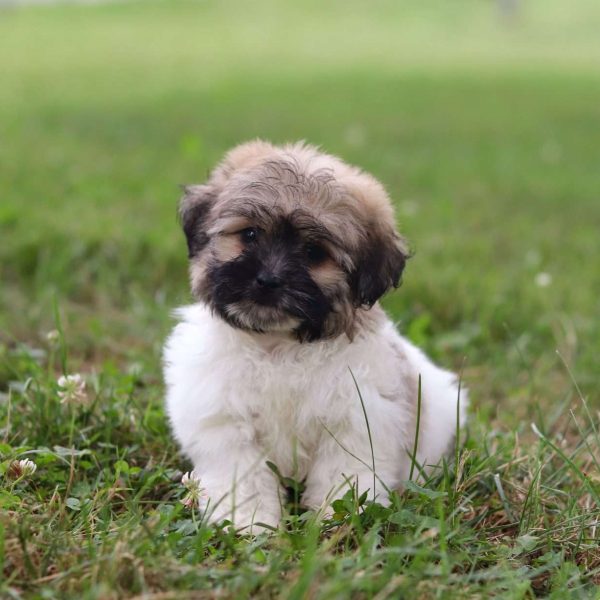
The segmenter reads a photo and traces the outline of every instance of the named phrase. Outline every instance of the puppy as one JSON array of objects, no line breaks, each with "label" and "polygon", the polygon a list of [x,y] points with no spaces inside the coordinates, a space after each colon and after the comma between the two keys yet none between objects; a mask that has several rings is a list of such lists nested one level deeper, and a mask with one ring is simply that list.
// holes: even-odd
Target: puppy
[{"label": "puppy", "polygon": [[385,503],[389,490],[400,489],[410,475],[414,443],[419,437],[414,472],[430,472],[453,445],[457,424],[464,421],[465,393],[460,399],[456,376],[433,365],[420,351],[400,335],[376,301],[389,289],[398,286],[407,258],[406,244],[396,231],[392,205],[382,185],[368,174],[302,142],[280,147],[256,140],[233,148],[211,174],[206,184],[187,186],[180,205],[180,216],[188,247],[192,291],[198,303],[178,310],[180,321],[167,341],[164,353],[167,410],[174,433],[209,498],[201,506],[212,521],[229,519],[239,528],[258,523],[276,527],[281,519],[282,491],[266,460],[274,462],[282,474],[305,482],[304,505],[325,510],[329,501],[349,483]]}]

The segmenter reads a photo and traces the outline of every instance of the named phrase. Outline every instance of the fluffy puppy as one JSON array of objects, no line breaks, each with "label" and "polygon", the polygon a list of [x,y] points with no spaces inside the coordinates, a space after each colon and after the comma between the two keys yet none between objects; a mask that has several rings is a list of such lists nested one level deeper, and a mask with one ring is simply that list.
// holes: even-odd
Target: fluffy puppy
[{"label": "fluffy puppy", "polygon": [[[459,391],[456,376],[433,365],[423,353],[401,336],[376,302],[388,289],[398,286],[407,257],[406,244],[396,231],[392,205],[382,185],[370,175],[304,143],[277,147],[261,140],[235,147],[214,170],[205,184],[186,187],[180,206],[181,223],[187,240],[192,291],[198,303],[178,310],[180,321],[165,345],[164,358],[167,409],[173,431],[208,494],[207,515],[213,522],[228,518],[241,528],[260,522],[275,527],[281,519],[281,488],[265,461],[275,462],[282,474],[305,482],[304,503],[313,508],[322,507],[349,482],[385,502],[388,489],[399,489],[408,478],[416,432],[419,376],[422,382],[422,401],[416,461],[426,471],[430,471],[454,444]],[[466,399],[462,393],[459,420],[463,422]]]}]

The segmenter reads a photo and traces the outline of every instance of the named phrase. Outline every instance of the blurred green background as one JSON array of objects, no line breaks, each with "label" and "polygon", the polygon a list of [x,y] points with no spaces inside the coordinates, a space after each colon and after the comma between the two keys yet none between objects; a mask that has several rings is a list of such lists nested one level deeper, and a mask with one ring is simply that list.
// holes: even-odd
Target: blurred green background
[{"label": "blurred green background", "polygon": [[37,344],[54,325],[52,304],[55,297],[62,312],[72,357],[84,364],[145,362],[156,367],[173,306],[188,301],[185,246],[175,218],[179,183],[200,182],[228,147],[257,136],[277,142],[304,139],[367,169],[384,182],[396,203],[399,224],[415,251],[401,289],[384,301],[403,331],[447,366],[459,367],[466,358],[465,374],[479,407],[494,414],[500,404],[524,412],[533,393],[543,405],[562,402],[570,383],[554,350],[558,349],[579,382],[598,401],[598,357],[600,350],[600,5],[597,0],[413,1],[186,1],[176,0],[69,5],[0,7],[0,336],[4,344]]}]

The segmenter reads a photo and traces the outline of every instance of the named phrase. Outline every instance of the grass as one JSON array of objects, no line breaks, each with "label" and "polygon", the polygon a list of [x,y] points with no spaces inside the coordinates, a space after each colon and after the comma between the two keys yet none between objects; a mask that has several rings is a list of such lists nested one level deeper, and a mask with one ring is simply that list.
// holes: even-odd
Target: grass
[{"label": "grass", "polygon": [[[356,2],[282,4],[260,0],[251,10],[242,2],[155,2],[4,9],[0,12],[0,171],[0,421],[2,486],[0,493],[1,596],[14,598],[223,597],[509,597],[594,597],[600,580],[598,388],[600,208],[597,134],[600,129],[599,12],[594,1],[578,0],[566,12],[558,0],[524,2],[517,16],[502,18],[493,4],[462,0],[452,3],[378,2],[376,11]],[[174,217],[178,183],[199,181],[228,147],[256,135],[277,141],[304,138],[367,168],[385,182],[396,203],[400,225],[415,249],[401,289],[384,300],[403,332],[444,365],[462,371],[473,400],[469,425],[454,460],[434,480],[413,484],[386,509],[349,491],[334,503],[335,517],[321,525],[309,513],[291,514],[276,536],[240,537],[226,527],[208,528],[182,502],[181,472],[190,468],[172,442],[162,407],[160,347],[171,325],[170,308],[188,301],[184,242]],[[57,380],[62,372],[84,374],[88,388],[87,404],[59,403]],[[28,457],[38,464],[35,474],[15,480],[11,462]],[[60,328],[58,340],[46,335]]]}]

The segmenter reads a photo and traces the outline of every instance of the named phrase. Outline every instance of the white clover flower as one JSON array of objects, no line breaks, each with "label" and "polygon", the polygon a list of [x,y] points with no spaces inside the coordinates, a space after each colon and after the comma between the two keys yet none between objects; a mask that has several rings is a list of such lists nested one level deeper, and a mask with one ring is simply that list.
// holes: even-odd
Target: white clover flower
[{"label": "white clover flower", "polygon": [[61,404],[66,403],[82,403],[87,400],[86,385],[84,380],[80,374],[72,374],[74,375],[61,376],[58,380],[58,385],[61,389],[58,393]]},{"label": "white clover flower", "polygon": [[52,345],[56,343],[59,339],[60,335],[59,331],[55,329],[50,331],[46,334],[46,339],[48,343]]},{"label": "white clover flower", "polygon": [[544,272],[539,272],[535,277],[534,281],[537,286],[543,288],[548,287],[552,282],[552,277],[550,273]]},{"label": "white clover flower", "polygon": [[34,474],[37,469],[37,465],[31,460],[29,459],[13,460],[8,469],[7,473],[11,478],[16,479],[25,478],[30,476]]},{"label": "white clover flower", "polygon": [[187,489],[187,495],[180,501],[188,508],[199,505],[201,499],[206,497],[205,491],[201,486],[201,480],[193,470],[191,472],[183,474],[181,481],[182,485]]}]

